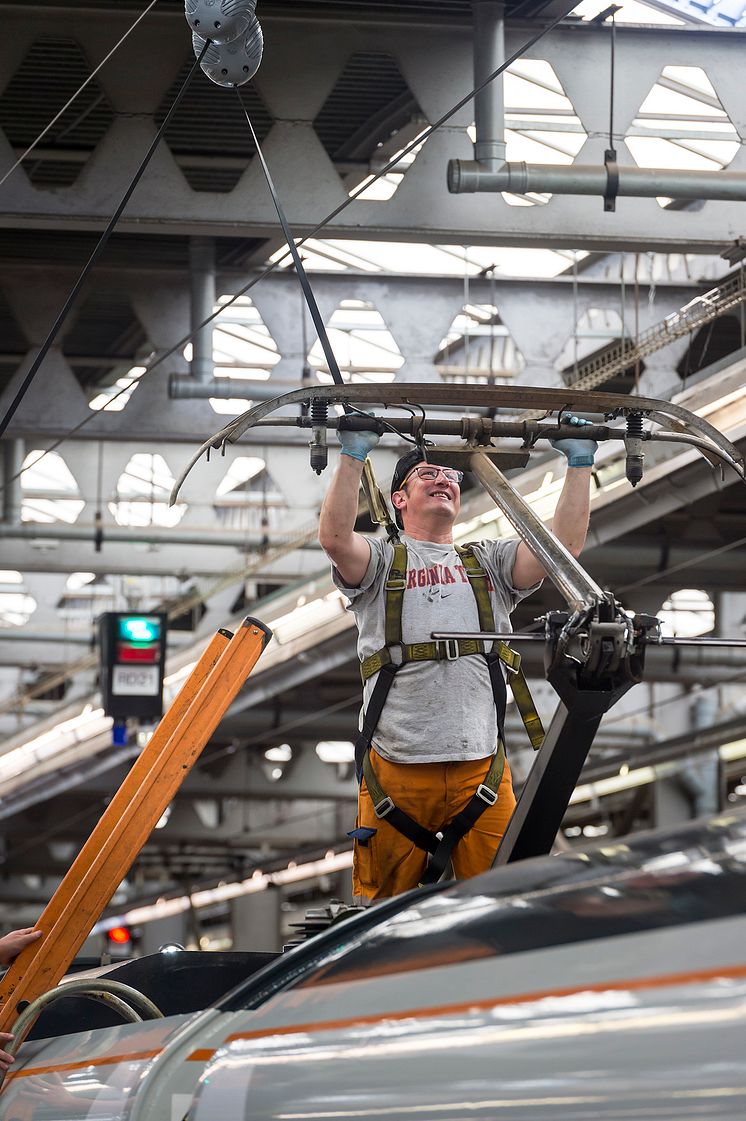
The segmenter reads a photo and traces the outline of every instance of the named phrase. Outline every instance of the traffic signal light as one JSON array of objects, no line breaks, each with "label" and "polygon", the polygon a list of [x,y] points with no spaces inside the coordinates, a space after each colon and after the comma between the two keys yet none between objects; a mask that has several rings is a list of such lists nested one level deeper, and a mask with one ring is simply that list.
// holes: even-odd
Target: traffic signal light
[{"label": "traffic signal light", "polygon": [[126,947],[131,945],[132,941],[132,937],[130,929],[126,926],[117,926],[110,928],[107,932],[107,940],[111,947]]},{"label": "traffic signal light", "polygon": [[117,612],[106,612],[99,619],[100,681],[103,707],[106,713],[119,721],[133,716],[145,719],[158,719],[163,713],[162,695],[166,645],[167,617],[160,613],[148,614]]}]

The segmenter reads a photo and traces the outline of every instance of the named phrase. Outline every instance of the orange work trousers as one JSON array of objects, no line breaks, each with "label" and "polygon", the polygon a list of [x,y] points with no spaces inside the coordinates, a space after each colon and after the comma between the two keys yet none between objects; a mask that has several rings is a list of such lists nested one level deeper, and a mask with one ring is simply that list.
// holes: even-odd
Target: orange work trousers
[{"label": "orange work trousers", "polygon": [[[465,807],[486,775],[491,759],[439,763],[401,764],[388,761],[371,749],[371,762],[381,787],[396,805],[422,826],[438,833]],[[359,791],[357,826],[376,830],[366,842],[354,840],[353,895],[366,902],[397,895],[416,887],[420,882],[426,867],[427,855],[384,819],[377,819],[364,778]],[[496,803],[485,809],[475,824],[454,848],[452,855],[453,872],[457,879],[467,879],[487,870],[491,865],[516,803],[507,759]]]}]

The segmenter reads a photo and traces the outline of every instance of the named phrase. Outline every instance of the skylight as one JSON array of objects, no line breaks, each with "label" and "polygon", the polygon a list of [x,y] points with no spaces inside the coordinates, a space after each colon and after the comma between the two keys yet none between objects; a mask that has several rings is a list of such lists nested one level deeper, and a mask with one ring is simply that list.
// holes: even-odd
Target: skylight
[{"label": "skylight", "polygon": [[[616,22],[639,25],[682,25],[692,21],[691,17],[696,15],[697,9],[701,20],[701,6],[690,4],[685,0],[681,4],[676,0],[660,0],[660,5],[672,8],[671,14],[660,10],[659,6],[653,7],[635,0],[625,0],[615,15]],[[582,18],[585,22],[592,20],[610,6],[605,0],[584,0],[574,8],[570,15]],[[672,13],[679,10],[689,18],[683,19]],[[692,11],[684,13],[683,9],[688,7]]]},{"label": "skylight", "polygon": [[26,592],[23,586],[23,578],[21,572],[4,570],[0,574],[0,627],[24,626],[38,606],[36,600]]},{"label": "skylight", "polygon": [[[546,60],[522,59],[509,66],[504,78],[506,160],[516,162],[568,165],[572,163],[586,140],[586,133],[552,66]],[[546,204],[552,195],[533,193],[520,195],[503,191],[503,199],[510,205],[525,206]],[[475,140],[475,125],[468,129],[470,139]]]},{"label": "skylight", "polygon": [[[248,296],[242,296],[221,311],[213,323],[213,349],[214,377],[236,379],[236,398],[210,398],[210,404],[215,413],[234,415],[245,410],[251,400],[248,382],[268,380],[272,370],[281,358],[277,345],[265,324],[257,308]],[[215,313],[233,298],[229,295],[221,295],[214,308]],[[192,343],[187,343],[183,353],[187,361],[191,362],[193,353]]]},{"label": "skylight", "polygon": [[555,363],[557,370],[563,370],[574,365],[613,341],[622,337],[626,333],[620,314],[616,309],[591,307],[578,318],[574,332],[567,340]]},{"label": "skylight", "polygon": [[661,630],[663,634],[684,637],[694,637],[710,632],[715,625],[714,606],[705,590],[693,589],[682,589],[672,594],[664,603],[658,614],[662,624]]},{"label": "skylight", "polygon": [[501,384],[511,381],[525,368],[525,360],[517,348],[507,327],[501,321],[497,307],[492,304],[469,304],[464,306],[454,320],[448,332],[441,342],[433,363],[445,381],[461,383],[488,380]]},{"label": "skylight", "polygon": [[[739,135],[727,115],[707,74],[702,68],[686,66],[666,66],[643,102],[624,141],[638,166],[690,170],[721,170],[730,164],[740,147]],[[667,206],[672,200],[659,197],[659,205]]]},{"label": "skylight", "polygon": [[80,495],[79,487],[61,455],[55,452],[45,453],[41,450],[35,450],[28,453],[24,460],[21,478],[21,486],[23,494],[22,507],[22,522],[51,523],[59,521],[71,524],[76,521],[85,504]]},{"label": "skylight", "polygon": [[[397,370],[404,364],[404,359],[380,312],[369,301],[353,300],[344,300],[334,312],[327,326],[330,342],[345,381],[381,383],[393,381]],[[316,369],[319,381],[327,384],[333,382],[319,339],[308,354],[309,364]]]},{"label": "skylight", "polygon": [[233,461],[226,474],[217,487],[216,494],[217,498],[233,493],[250,480],[254,479],[265,467],[265,461],[258,457],[251,457],[239,456]]},{"label": "skylight", "polygon": [[398,158],[404,150],[412,141],[423,134],[426,130],[423,126],[411,139],[402,144],[402,132],[396,133],[397,149],[390,154],[386,144],[380,147],[375,160],[371,160],[371,174],[363,181],[363,185],[369,183],[355,198],[360,201],[387,201],[394,196],[406,173],[422,150],[423,144],[419,144],[405,156],[386,174],[374,182],[370,182],[378,170],[393,160]]},{"label": "skylight", "polygon": [[153,526],[172,527],[179,523],[187,508],[186,504],[178,504],[169,508],[168,499],[175,480],[164,458],[160,454],[139,453],[132,456],[117,484],[117,500],[109,503],[109,509],[119,526]]},{"label": "skylight", "polygon": [[70,574],[66,582],[66,591],[78,591],[91,583],[95,578],[95,574],[90,572],[77,572]]},{"label": "skylight", "polygon": [[[415,275],[477,276],[486,270],[498,276],[521,278],[552,278],[565,271],[575,259],[580,260],[589,255],[584,251],[577,252],[539,248],[520,248],[497,246],[430,245],[420,243],[331,239],[310,239],[301,247],[306,270],[341,272],[351,270],[363,272]],[[269,258],[270,262],[278,261],[287,254],[287,249],[280,249]],[[282,267],[287,267],[293,263],[289,260]]]},{"label": "skylight", "polygon": [[253,456],[239,456],[231,464],[216,490],[215,509],[219,523],[226,528],[266,532],[277,528],[288,505],[285,497],[267,470],[264,459]]},{"label": "skylight", "polygon": [[137,388],[140,380],[147,371],[145,366],[133,366],[125,376],[118,377],[112,385],[101,388],[97,394],[89,401],[89,407],[96,411],[123,411]]}]

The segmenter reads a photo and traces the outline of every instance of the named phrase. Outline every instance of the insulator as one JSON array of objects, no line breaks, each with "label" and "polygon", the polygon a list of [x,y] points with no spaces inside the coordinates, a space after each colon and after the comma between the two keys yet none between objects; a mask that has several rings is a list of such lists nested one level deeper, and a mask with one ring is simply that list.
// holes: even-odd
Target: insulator
[{"label": "insulator", "polygon": [[311,417],[314,425],[321,425],[325,426],[328,418],[328,402],[322,398],[313,398],[311,402]]},{"label": "insulator", "polygon": [[631,411],[627,418],[627,426],[626,435],[630,438],[642,438],[644,434],[643,421],[643,417],[641,413],[637,411]]},{"label": "insulator", "polygon": [[634,488],[642,478],[644,461],[643,440],[644,432],[642,415],[638,410],[628,413],[625,439],[626,459],[625,467],[627,479]]},{"label": "insulator", "polygon": [[310,465],[313,471],[319,476],[328,464],[328,452],[326,426],[328,415],[328,402],[323,399],[314,398],[311,402],[312,439],[309,445],[310,455]]},{"label": "insulator", "polygon": [[185,0],[185,15],[190,28],[204,40],[209,40],[218,45],[223,45],[233,41],[248,32],[255,13],[257,0]]},{"label": "insulator", "polygon": [[[233,88],[240,86],[251,80],[258,70],[262,59],[263,47],[263,34],[258,20],[255,15],[251,21],[249,31],[238,38],[224,45],[210,44],[202,57],[201,69],[214,83],[222,87]],[[197,34],[193,34],[192,40],[194,52],[197,57],[201,55],[206,42]]]}]

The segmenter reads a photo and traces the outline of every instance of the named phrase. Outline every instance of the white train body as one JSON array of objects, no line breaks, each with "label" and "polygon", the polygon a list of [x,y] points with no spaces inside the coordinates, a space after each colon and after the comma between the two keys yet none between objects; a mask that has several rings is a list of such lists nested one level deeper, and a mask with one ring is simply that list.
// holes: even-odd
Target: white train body
[{"label": "white train body", "polygon": [[26,1043],[0,1098],[0,1121],[311,1121],[397,1119],[460,1121],[470,1117],[503,1121],[654,1121],[743,1121],[746,1117],[746,816],[734,814],[674,832],[611,842],[584,853],[545,858],[494,870],[471,881],[411,893],[347,920],[278,959],[206,1012]]}]

